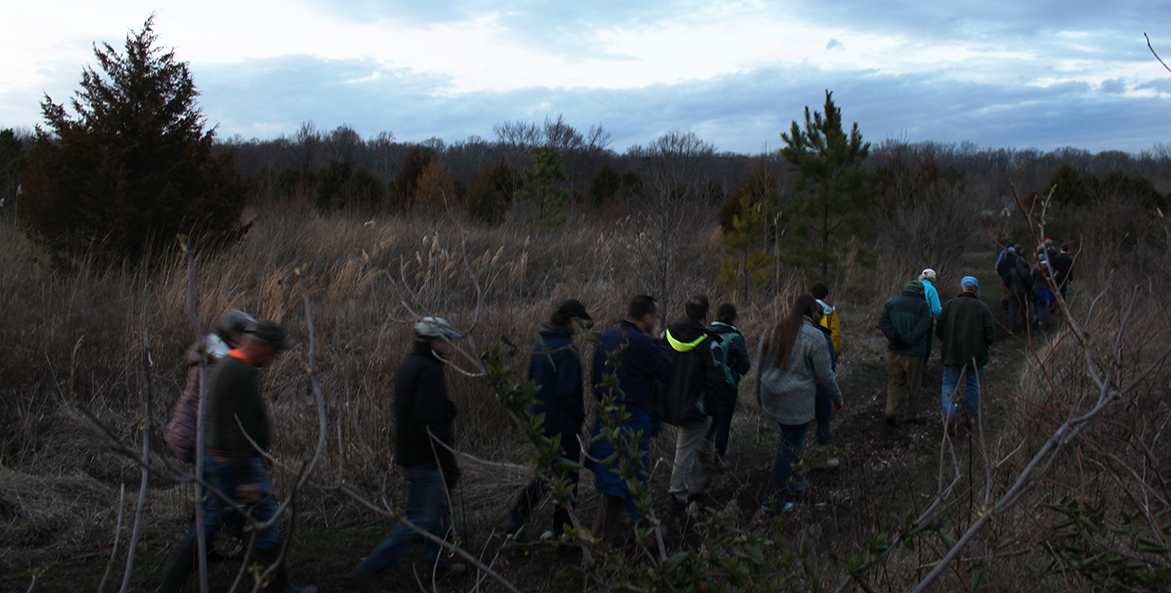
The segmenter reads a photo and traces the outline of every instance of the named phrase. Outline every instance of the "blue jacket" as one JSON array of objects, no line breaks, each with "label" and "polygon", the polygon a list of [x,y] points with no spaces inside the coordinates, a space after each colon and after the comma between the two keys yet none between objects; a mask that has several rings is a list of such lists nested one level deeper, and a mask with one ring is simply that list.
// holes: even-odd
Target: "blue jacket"
[{"label": "blue jacket", "polygon": [[922,280],[923,286],[924,284],[925,297],[930,309],[932,318],[938,318],[942,310],[942,305],[938,295],[937,289],[935,288],[930,280]]},{"label": "blue jacket", "polygon": [[931,338],[930,331],[931,320],[929,307],[923,296],[909,290],[903,290],[900,295],[889,300],[885,303],[879,318],[878,325],[888,340],[887,351],[912,356],[926,356],[929,342]]},{"label": "blue jacket", "polygon": [[543,321],[530,361],[528,377],[537,387],[531,414],[545,414],[544,426],[546,433],[578,433],[585,417],[583,398],[582,371],[579,349],[572,343],[572,335],[568,328],[551,328]]},{"label": "blue jacket", "polygon": [[[596,398],[600,401],[609,389],[604,383],[603,375],[614,373],[621,393],[614,393],[619,403],[655,410],[656,419],[660,412],[657,382],[668,383],[673,379],[674,367],[672,359],[663,343],[648,336],[640,331],[637,325],[627,320],[622,320],[619,326],[609,329],[602,333],[595,348],[591,380]],[[618,365],[616,369],[608,364],[608,353],[619,349],[626,345],[617,356]]]}]

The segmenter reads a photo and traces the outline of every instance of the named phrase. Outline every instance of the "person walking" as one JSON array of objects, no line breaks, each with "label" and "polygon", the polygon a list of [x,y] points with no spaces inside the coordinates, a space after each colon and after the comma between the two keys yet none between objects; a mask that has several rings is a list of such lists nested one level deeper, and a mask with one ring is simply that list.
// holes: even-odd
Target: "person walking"
[{"label": "person walking", "polygon": [[1006,296],[1008,312],[1008,335],[1014,335],[1020,324],[1030,322],[1030,305],[1036,301],[1030,269],[1026,261],[1023,257],[1012,258],[1012,264],[1004,276],[1006,285]]},{"label": "person walking", "polygon": [[924,372],[926,372],[926,367],[930,363],[934,332],[934,324],[941,310],[941,304],[939,296],[934,284],[936,281],[936,272],[930,268],[926,268],[921,273],[918,279],[923,283],[925,299],[929,305],[931,318],[931,324],[928,329],[928,337],[926,347],[926,353],[924,357]]},{"label": "person walking", "polygon": [[[533,416],[544,414],[544,435],[550,439],[559,438],[561,458],[575,465],[580,463],[581,443],[579,438],[585,414],[584,407],[580,352],[572,340],[576,332],[574,320],[589,321],[593,320],[581,302],[575,299],[569,299],[562,302],[548,320],[542,321],[530,360],[528,377],[537,387],[531,412]],[[550,488],[550,479],[545,476],[539,476],[528,484],[518,496],[504,524],[506,533],[513,534],[528,522],[533,508],[543,500]],[[552,534],[561,534],[565,525],[572,527],[568,508],[560,506],[554,511]],[[576,501],[579,476],[576,469],[558,469],[562,476],[572,484],[573,492],[568,503],[572,509]]]},{"label": "person walking", "polygon": [[231,507],[217,492],[248,509],[251,519],[266,526],[255,535],[255,557],[264,571],[276,566],[267,590],[286,593],[316,593],[316,587],[299,587],[289,581],[286,562],[277,560],[282,556],[278,509],[263,453],[270,449],[271,441],[270,421],[262,393],[258,369],[264,367],[290,347],[282,327],[272,320],[262,320],[250,332],[241,336],[237,345],[217,364],[209,382],[206,417],[206,449],[203,478],[213,490],[203,500],[204,524],[199,525],[192,521],[187,536],[156,593],[178,592],[195,570],[197,547],[197,530],[202,529],[209,547],[222,525],[222,519]]},{"label": "person walking", "polygon": [[[450,447],[454,439],[453,423],[458,411],[448,396],[445,378],[445,361],[451,353],[450,341],[463,337],[444,318],[424,317],[412,327],[412,349],[397,369],[395,376],[394,401],[396,440],[395,462],[401,466],[408,483],[405,519],[416,528],[439,540],[445,540],[444,515],[452,490],[458,483],[460,470]],[[448,562],[446,551],[433,539],[424,537],[412,527],[402,523],[384,539],[349,575],[365,592],[381,591],[377,583],[378,577],[397,561],[414,543],[424,539],[425,575],[457,574],[466,569],[465,565]]]},{"label": "person walking", "polygon": [[[961,294],[945,303],[939,318],[936,331],[941,341],[941,355],[943,366],[942,393],[943,421],[953,435],[958,415],[967,422],[976,417],[979,405],[979,393],[983,369],[989,359],[989,350],[995,335],[995,325],[989,309],[978,297],[979,282],[975,277],[967,276],[961,280]],[[958,397],[958,385],[963,382],[963,398]]]},{"label": "person walking", "polygon": [[[674,365],[670,354],[661,340],[661,313],[659,305],[652,296],[641,295],[632,299],[626,318],[621,320],[619,325],[602,332],[595,347],[591,376],[595,396],[600,404],[606,396],[613,396],[616,403],[624,406],[627,416],[621,428],[621,440],[632,443],[643,455],[643,466],[638,478],[645,483],[650,474],[649,444],[660,429],[661,415],[658,405],[658,383],[668,383],[673,379]],[[607,540],[613,537],[624,510],[632,517],[639,517],[637,502],[624,478],[600,461],[610,458],[616,451],[616,444],[602,436],[604,411],[598,406],[585,466],[595,473],[595,489],[604,498],[592,530],[598,539]]]},{"label": "person walking", "polygon": [[736,308],[732,303],[724,303],[717,308],[716,321],[706,328],[713,339],[712,348],[723,378],[713,409],[709,411],[712,421],[705,437],[706,442],[712,442],[714,436],[715,461],[714,465],[717,470],[722,470],[727,467],[726,456],[730,435],[730,428],[737,402],[741,378],[751,369],[751,363],[744,338],[735,325],[738,315]]},{"label": "person walking", "polygon": [[[183,355],[188,369],[186,385],[173,410],[172,419],[164,428],[163,439],[176,458],[187,463],[194,463],[196,459],[198,420],[203,374],[212,375],[216,363],[236,347],[244,336],[255,328],[256,322],[253,316],[234,308],[224,313],[217,322],[214,330],[189,347]],[[200,361],[204,361],[204,369],[200,368]]]},{"label": "person walking", "polygon": [[764,414],[779,425],[781,434],[774,463],[762,500],[762,510],[792,511],[795,505],[790,499],[805,493],[805,478],[793,469],[802,454],[808,425],[815,417],[815,401],[817,385],[823,385],[837,406],[842,406],[842,398],[832,366],[832,360],[822,332],[816,328],[813,321],[818,305],[812,295],[802,294],[794,301],[786,317],[768,331],[762,340],[758,355],[756,399]]},{"label": "person walking", "polygon": [[[827,470],[839,467],[840,461],[831,449],[830,434],[834,408],[838,406],[834,402],[828,391],[822,384],[818,381],[815,402],[815,418],[816,422],[815,435],[816,446],[809,465],[810,469]],[[820,320],[824,315],[822,306],[819,299],[813,318],[816,328],[824,335],[828,351],[831,357],[831,369],[836,372],[836,362],[834,346],[831,330],[821,325]]]},{"label": "person walking", "polygon": [[1061,244],[1059,253],[1053,256],[1052,261],[1052,266],[1054,277],[1054,281],[1063,302],[1066,300],[1067,287],[1072,278],[1072,269],[1074,261],[1070,253],[1070,246],[1067,244]]},{"label": "person walking", "polygon": [[888,373],[887,402],[885,413],[887,426],[896,426],[900,419],[920,425],[925,421],[919,414],[919,396],[923,372],[923,365],[929,339],[930,309],[924,297],[923,283],[916,280],[907,284],[899,295],[887,301],[884,305],[878,321],[879,326],[888,341],[886,355]]},{"label": "person walking", "polygon": [[706,330],[710,305],[707,295],[694,295],[685,303],[685,316],[668,327],[663,338],[672,357],[674,373],[663,395],[663,421],[677,427],[676,449],[669,487],[674,509],[681,510],[687,506],[690,497],[700,492],[706,487],[707,479],[698,460],[698,451],[711,420],[707,410],[715,410],[715,401],[721,394],[723,375],[716,362],[713,350],[715,343]]},{"label": "person walking", "polygon": [[1037,261],[1030,271],[1030,276],[1035,303],[1034,310],[1031,320],[1035,327],[1043,330],[1046,326],[1046,314],[1048,310],[1055,302],[1054,294],[1051,289],[1052,274],[1049,261],[1041,256],[1045,251],[1039,251]]},{"label": "person walking", "polygon": [[822,310],[822,314],[819,323],[820,326],[829,330],[834,348],[834,357],[836,362],[840,362],[840,358],[844,349],[841,333],[839,317],[835,308],[826,301],[829,292],[827,286],[821,282],[817,282],[810,288],[810,294],[815,297]]}]

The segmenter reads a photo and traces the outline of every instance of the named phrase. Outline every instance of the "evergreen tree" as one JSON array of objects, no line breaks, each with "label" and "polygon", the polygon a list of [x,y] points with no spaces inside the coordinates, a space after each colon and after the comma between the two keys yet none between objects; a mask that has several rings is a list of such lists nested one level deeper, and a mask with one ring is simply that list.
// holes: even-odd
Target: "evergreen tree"
[{"label": "evergreen tree", "polygon": [[530,226],[536,231],[556,231],[567,219],[563,209],[569,198],[570,192],[560,185],[566,181],[565,168],[556,150],[549,146],[545,146],[533,156],[533,169],[524,170],[525,187],[517,193],[517,198],[529,207]]},{"label": "evergreen tree", "polygon": [[795,188],[799,196],[786,214],[784,222],[788,225],[786,236],[791,243],[787,251],[798,266],[817,268],[823,278],[829,278],[829,267],[838,262],[842,249],[851,238],[865,236],[869,229],[868,219],[875,202],[875,186],[872,173],[861,167],[869,152],[870,144],[864,143],[856,122],[848,135],[843,131],[840,110],[834,105],[831,91],[826,91],[824,114],[805,108],[805,124],[803,130],[795,120],[788,134],[781,134],[786,145],[780,153],[797,176]]},{"label": "evergreen tree", "polygon": [[739,213],[732,215],[731,228],[722,229],[718,239],[719,243],[724,246],[726,258],[723,262],[717,280],[720,285],[733,291],[736,298],[746,300],[752,291],[760,289],[768,282],[772,259],[766,247],[766,220],[760,215],[764,205],[755,201],[748,195],[744,195],[740,198]]},{"label": "evergreen tree", "polygon": [[488,166],[478,172],[473,180],[471,193],[468,204],[468,214],[474,220],[489,225],[495,225],[502,222],[512,199],[512,190],[519,185],[518,176],[513,168],[503,161],[494,166]]},{"label": "evergreen tree", "polygon": [[11,210],[15,202],[16,190],[20,183],[20,176],[25,160],[25,155],[22,141],[12,129],[0,130],[0,213],[5,213]]},{"label": "evergreen tree", "polygon": [[80,89],[71,103],[75,116],[46,96],[41,108],[50,133],[39,127],[29,157],[18,211],[35,235],[52,249],[57,257],[88,253],[107,261],[127,258],[133,261],[176,245],[176,234],[190,234],[196,245],[217,245],[242,235],[240,213],[244,205],[246,186],[229,153],[212,156],[214,129],[204,129],[204,118],[194,104],[198,94],[186,63],[177,61],[173,52],[156,47],[151,17],[139,32],[127,36],[124,55],[106,43],[94,49],[99,69],[84,68]]}]

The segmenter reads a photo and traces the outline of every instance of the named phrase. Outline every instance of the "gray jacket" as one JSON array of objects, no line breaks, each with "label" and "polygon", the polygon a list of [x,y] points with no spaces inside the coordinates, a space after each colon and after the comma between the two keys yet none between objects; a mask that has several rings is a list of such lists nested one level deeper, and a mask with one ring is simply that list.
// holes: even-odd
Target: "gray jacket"
[{"label": "gray jacket", "polygon": [[762,339],[757,367],[757,399],[766,415],[781,425],[801,425],[815,418],[815,401],[817,386],[819,382],[834,401],[840,405],[842,398],[824,336],[807,317],[800,333],[796,339],[785,370],[775,367],[776,345],[772,343],[766,353]]}]

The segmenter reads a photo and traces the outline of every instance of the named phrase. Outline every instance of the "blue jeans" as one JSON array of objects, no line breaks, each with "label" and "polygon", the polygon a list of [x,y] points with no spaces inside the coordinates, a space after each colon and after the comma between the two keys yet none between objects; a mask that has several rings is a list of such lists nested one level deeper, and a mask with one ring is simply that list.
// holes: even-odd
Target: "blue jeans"
[{"label": "blue jeans", "polygon": [[[266,522],[274,516],[279,506],[273,495],[273,488],[268,478],[264,462],[260,457],[249,458],[255,482],[261,490],[261,501],[255,504],[245,505],[243,501],[236,498],[236,491],[241,482],[233,461],[216,461],[212,455],[204,455],[204,480],[218,491],[231,498],[238,504],[244,505],[252,518],[259,522]],[[205,490],[203,505],[204,515],[204,531],[209,547],[215,535],[223,526],[224,515],[234,512],[220,496]],[[279,526],[279,519],[257,535],[256,546],[257,550],[275,549],[280,545]],[[197,526],[194,519],[189,527],[188,538],[196,538]]]},{"label": "blue jeans", "polygon": [[805,488],[804,476],[795,471],[793,466],[797,463],[803,451],[805,437],[809,422],[799,425],[780,425],[781,435],[775,460],[763,498],[762,505],[770,508],[770,497],[773,498],[771,508],[780,509],[791,496],[803,495]]},{"label": "blue jeans", "polygon": [[[439,538],[444,539],[444,526],[443,517],[448,498],[442,470],[435,465],[422,464],[402,467],[409,484],[406,512],[406,519],[418,527]],[[401,523],[357,568],[368,574],[380,574],[389,567],[412,545],[422,539],[421,535]],[[424,550],[428,570],[446,565],[446,557],[440,545],[430,540],[424,540]]]},{"label": "blue jeans", "polygon": [[833,414],[834,404],[830,395],[819,385],[815,399],[816,430],[815,435],[817,444],[825,446],[830,444],[830,433]]},{"label": "blue jeans", "polygon": [[[982,369],[974,369],[970,364],[961,366],[955,365],[947,365],[943,367],[942,382],[942,402],[944,419],[949,420],[955,415],[957,406],[962,405],[962,412],[973,419],[977,415],[979,398],[979,385],[982,381]],[[962,401],[957,398],[957,385],[962,372],[965,379]]]},{"label": "blue jeans", "polygon": [[714,417],[704,438],[710,442],[714,439],[715,449],[719,459],[723,459],[726,454],[730,436],[730,426],[736,407],[738,391],[730,386],[725,386],[715,400],[715,409],[708,412]]}]

